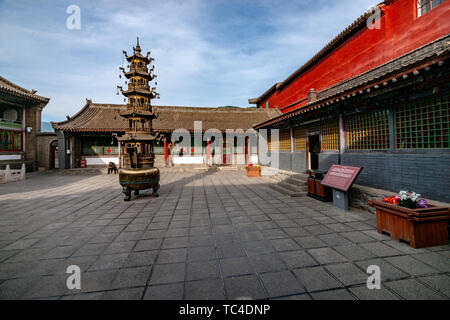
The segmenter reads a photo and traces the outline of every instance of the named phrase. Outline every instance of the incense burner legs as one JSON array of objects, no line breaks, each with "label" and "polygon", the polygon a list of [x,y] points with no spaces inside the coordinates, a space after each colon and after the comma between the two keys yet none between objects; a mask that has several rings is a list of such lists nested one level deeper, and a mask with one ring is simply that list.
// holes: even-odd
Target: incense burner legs
[{"label": "incense burner legs", "polygon": [[136,196],[138,196],[140,190],[153,189],[152,194],[153,197],[158,197],[158,191],[160,187],[159,181],[160,179],[160,172],[158,168],[150,168],[146,169],[124,169],[119,172],[119,181],[123,189],[123,193],[125,194],[124,201],[130,201],[132,192],[133,190]]}]

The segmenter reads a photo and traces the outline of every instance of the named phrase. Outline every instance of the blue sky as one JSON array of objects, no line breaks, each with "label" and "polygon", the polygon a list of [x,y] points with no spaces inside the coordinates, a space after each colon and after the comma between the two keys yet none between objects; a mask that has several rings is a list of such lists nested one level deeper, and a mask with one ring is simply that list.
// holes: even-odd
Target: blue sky
[{"label": "blue sky", "polygon": [[[152,103],[157,105],[216,106],[232,105],[249,107],[247,99],[257,97],[276,82],[283,80],[309,59],[327,43],[377,1],[369,0],[299,0],[295,1],[241,0],[126,1],[104,0],[88,1],[0,0],[0,75],[28,89],[38,90],[38,94],[52,98],[43,113],[43,121],[60,121],[77,112],[84,105],[86,97],[98,103],[123,103],[123,96],[116,96],[116,86],[124,83],[119,77],[118,67],[122,65],[122,49],[130,54],[138,36],[144,53],[150,50],[155,60],[155,70],[161,99]],[[81,30],[70,30],[66,28],[67,7],[74,4],[81,8]]]}]

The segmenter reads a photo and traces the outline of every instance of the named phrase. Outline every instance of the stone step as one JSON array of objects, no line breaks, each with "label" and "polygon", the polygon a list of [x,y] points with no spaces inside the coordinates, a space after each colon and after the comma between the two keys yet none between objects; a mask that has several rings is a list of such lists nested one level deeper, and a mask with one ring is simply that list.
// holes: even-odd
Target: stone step
[{"label": "stone step", "polygon": [[293,184],[299,186],[303,186],[307,185],[307,180],[303,178],[298,178],[290,177],[285,181],[286,183]]},{"label": "stone step", "polygon": [[292,184],[285,182],[279,182],[278,185],[286,189],[288,189],[294,192],[300,192],[307,191],[307,186],[303,185],[304,186],[300,186],[293,184]]},{"label": "stone step", "polygon": [[275,190],[282,194],[292,197],[299,197],[306,196],[307,192],[305,191],[294,191],[290,190],[279,184],[271,184],[270,187]]}]

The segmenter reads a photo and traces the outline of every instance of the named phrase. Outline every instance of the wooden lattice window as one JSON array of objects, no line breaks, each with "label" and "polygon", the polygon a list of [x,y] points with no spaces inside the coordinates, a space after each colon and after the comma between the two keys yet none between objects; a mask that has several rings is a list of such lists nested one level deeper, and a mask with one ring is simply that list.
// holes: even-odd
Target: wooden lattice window
[{"label": "wooden lattice window", "polygon": [[279,131],[279,150],[282,151],[290,151],[291,149],[291,142],[290,129],[284,129]]},{"label": "wooden lattice window", "polygon": [[389,149],[389,110],[379,110],[379,111],[360,113],[346,117],[345,126],[347,133],[348,150],[378,150]]},{"label": "wooden lattice window", "polygon": [[308,133],[311,134],[311,133],[315,133],[319,134],[320,132],[320,124],[321,123],[317,122],[316,123],[308,125],[306,128]]},{"label": "wooden lattice window", "polygon": [[339,123],[337,119],[333,119],[335,120],[330,120],[322,122],[321,125],[321,150],[339,150]]},{"label": "wooden lattice window", "polygon": [[293,134],[294,136],[295,150],[306,150],[306,132],[305,128],[295,128]]},{"label": "wooden lattice window", "polygon": [[440,4],[444,2],[444,0],[417,0],[417,13],[418,17],[426,13]]},{"label": "wooden lattice window", "polygon": [[12,131],[0,130],[0,151],[22,151],[22,132]]},{"label": "wooden lattice window", "polygon": [[449,100],[450,95],[445,97],[435,98],[398,106],[395,110],[395,120],[396,148],[401,149],[427,149],[450,148],[450,138],[449,125],[450,121]]}]

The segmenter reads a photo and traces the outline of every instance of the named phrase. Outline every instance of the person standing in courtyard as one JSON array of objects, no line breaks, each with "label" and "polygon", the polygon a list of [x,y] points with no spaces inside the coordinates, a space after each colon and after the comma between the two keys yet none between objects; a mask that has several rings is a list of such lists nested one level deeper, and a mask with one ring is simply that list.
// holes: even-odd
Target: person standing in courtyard
[{"label": "person standing in courtyard", "polygon": [[169,165],[170,162],[170,166],[174,166],[173,161],[173,157],[172,153],[175,147],[175,140],[172,139],[170,143],[167,146],[168,153],[167,155],[166,164],[165,164],[167,168]]}]

